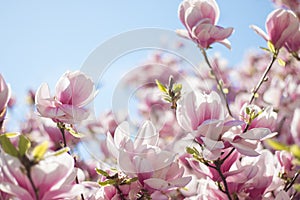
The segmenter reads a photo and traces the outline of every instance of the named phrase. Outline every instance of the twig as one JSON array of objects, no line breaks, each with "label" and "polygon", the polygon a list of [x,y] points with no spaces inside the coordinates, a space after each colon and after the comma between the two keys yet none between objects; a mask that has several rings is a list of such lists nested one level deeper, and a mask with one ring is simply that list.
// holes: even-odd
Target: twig
[{"label": "twig", "polygon": [[224,185],[224,189],[226,190],[220,190],[226,194],[229,200],[232,200],[232,198],[230,194],[226,179],[221,170],[221,165],[222,163],[218,161],[215,161],[214,164],[216,165],[216,169],[220,176]]},{"label": "twig", "polygon": [[201,53],[203,54],[205,61],[210,69],[211,73],[215,80],[219,90],[220,90],[221,93],[223,98],[225,101],[226,106],[228,113],[231,117],[233,116],[229,107],[229,104],[227,100],[226,95],[224,92],[221,84],[220,81],[215,73],[213,68],[209,60],[206,52],[205,49],[201,48],[199,49],[201,49]]},{"label": "twig", "polygon": [[264,72],[260,80],[256,86],[255,87],[252,93],[251,100],[250,98],[249,104],[252,104],[255,97],[259,89],[265,80],[267,76],[267,75],[271,69],[275,60],[276,60],[278,52],[277,54],[276,51],[273,55],[272,59],[269,65]]},{"label": "twig", "polygon": [[300,170],[298,171],[297,171],[290,183],[285,186],[284,189],[286,192],[290,189],[295,182],[299,175],[300,174]]}]

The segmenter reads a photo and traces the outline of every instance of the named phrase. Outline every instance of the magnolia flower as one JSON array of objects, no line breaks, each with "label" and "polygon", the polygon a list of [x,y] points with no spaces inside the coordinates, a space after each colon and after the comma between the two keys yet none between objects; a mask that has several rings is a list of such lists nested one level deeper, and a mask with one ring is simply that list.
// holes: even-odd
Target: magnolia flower
[{"label": "magnolia flower", "polygon": [[[246,122],[247,123],[249,123],[248,127],[248,131],[249,130],[253,128],[267,128],[271,130],[274,130],[276,127],[277,113],[272,110],[274,109],[270,106],[267,107],[263,110],[259,107],[255,105],[251,104],[250,106],[248,103],[245,103],[241,109],[240,118]],[[253,119],[251,119],[251,115],[258,115]],[[247,109],[250,113],[247,114],[247,110],[246,112]]]},{"label": "magnolia flower", "polygon": [[266,41],[271,41],[274,46],[276,50],[278,50],[285,45],[285,44],[299,29],[299,20],[296,15],[292,11],[283,9],[276,9],[268,15],[266,22],[266,28],[267,34],[258,27],[254,25],[250,26],[256,33],[263,37]]},{"label": "magnolia flower", "polygon": [[118,159],[118,164],[124,173],[131,177],[138,177],[138,181],[150,192],[154,192],[158,190],[164,192],[162,193],[168,192],[174,189],[184,187],[191,179],[191,177],[183,177],[184,172],[184,168],[180,167],[178,163],[174,159],[174,153],[162,150],[157,146],[158,136],[154,126],[150,121],[146,121],[139,130],[134,140],[130,140],[130,133],[128,124],[124,122],[116,129],[114,139],[109,133],[107,140],[108,146],[112,147],[111,150],[112,154]]},{"label": "magnolia flower", "polygon": [[[272,153],[268,150],[260,150],[260,156],[254,157],[243,157],[240,162],[236,162],[236,169],[230,170],[232,171],[223,175],[227,177],[229,190],[238,195],[239,199],[247,198],[250,199],[271,199],[266,196],[270,191],[272,191],[277,188],[281,185],[277,185],[278,177],[278,173],[276,169],[276,162]],[[244,168],[244,170],[240,169]]]},{"label": "magnolia flower", "polygon": [[300,49],[300,29],[299,29],[290,37],[289,37],[286,43],[286,47],[288,50],[288,51],[293,53],[293,52],[297,53]]},{"label": "magnolia flower", "polygon": [[197,92],[191,92],[185,95],[178,101],[176,113],[178,123],[184,130],[189,131],[197,130],[198,128],[203,122],[211,120],[224,120],[226,113],[224,108],[221,102],[221,98],[217,93],[213,91],[209,94],[204,94],[199,91]]},{"label": "magnolia flower", "polygon": [[48,85],[45,83],[40,86],[36,93],[36,104],[37,110],[43,118],[44,117],[50,118],[55,122],[62,122],[72,124],[77,123],[81,121],[86,119],[89,115],[89,111],[84,107],[94,99],[95,95],[95,86],[92,80],[80,71],[76,71],[74,72],[66,72],[59,80],[56,85],[56,91],[54,96],[50,96],[50,91]]},{"label": "magnolia flower", "polygon": [[6,107],[10,97],[10,92],[9,88],[1,74],[0,75],[0,124],[3,121],[6,113]]},{"label": "magnolia flower", "polygon": [[[77,184],[73,184],[76,175],[76,171],[74,168],[74,158],[67,153],[62,154],[57,156],[52,156],[48,157],[41,161],[37,164],[31,167],[31,175],[34,185],[38,191],[38,200],[58,199],[69,198],[73,198],[81,194],[83,188]],[[0,181],[0,191],[21,199],[32,200],[37,200],[35,192],[29,179],[25,171],[24,167],[18,159],[7,154],[1,153],[1,160],[3,164],[0,167],[2,168],[4,176],[4,181]]]},{"label": "magnolia flower", "polygon": [[222,139],[227,142],[232,146],[235,147],[238,152],[244,155],[249,156],[258,156],[260,152],[257,152],[258,144],[262,141],[266,139],[270,138],[276,135],[278,133],[273,133],[267,128],[254,128],[250,130],[249,130],[244,133],[240,130],[231,130],[227,132],[223,135]]},{"label": "magnolia flower", "polygon": [[233,33],[233,28],[223,28],[216,25],[218,21],[219,17],[219,12],[220,14],[219,8],[215,0],[185,0],[180,4],[178,12],[179,18],[187,30],[178,30],[177,32],[179,35],[192,40],[200,46],[198,47],[205,49],[209,47],[212,43],[218,42],[224,45],[228,48],[230,48],[230,42],[226,39]]}]

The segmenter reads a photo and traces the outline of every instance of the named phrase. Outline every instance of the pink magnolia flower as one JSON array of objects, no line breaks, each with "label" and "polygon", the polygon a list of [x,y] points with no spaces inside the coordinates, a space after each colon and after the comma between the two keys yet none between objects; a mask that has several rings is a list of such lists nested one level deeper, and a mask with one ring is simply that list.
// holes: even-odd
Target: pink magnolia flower
[{"label": "pink magnolia flower", "polygon": [[226,39],[233,33],[233,28],[223,28],[216,25],[219,18],[219,12],[220,14],[219,8],[215,0],[185,0],[180,4],[178,12],[179,18],[187,30],[178,30],[177,32],[179,35],[192,40],[200,46],[198,47],[205,49],[209,47],[212,43],[218,42],[224,45],[228,48],[230,48],[230,42]]},{"label": "pink magnolia flower", "polygon": [[243,133],[243,131],[237,129],[235,130],[231,130],[225,133],[224,134],[222,138],[225,142],[228,142],[231,146],[235,147],[238,152],[244,155],[249,156],[258,156],[260,152],[257,152],[258,144],[262,141],[266,139],[270,138],[276,135],[278,133],[273,133],[267,128],[253,128],[253,129],[247,131],[247,132]]},{"label": "pink magnolia flower", "polygon": [[6,107],[10,97],[10,90],[4,79],[0,73],[0,124],[3,121],[6,113]]},{"label": "pink magnolia flower", "polygon": [[205,200],[222,200],[227,199],[227,197],[225,193],[221,192],[215,182],[210,179],[207,177],[197,181],[197,184],[196,195],[185,198],[187,200],[194,200],[198,199]]},{"label": "pink magnolia flower", "polygon": [[299,27],[299,20],[296,15],[292,11],[283,9],[276,9],[268,15],[266,22],[266,28],[267,34],[258,27],[254,25],[250,26],[255,32],[261,36],[267,41],[271,41],[275,48],[276,49],[278,50],[285,45],[286,42],[298,31]]},{"label": "pink magnolia flower", "polygon": [[92,101],[95,95],[95,86],[92,80],[83,73],[79,71],[73,72],[66,72],[59,80],[56,85],[56,91],[54,96],[50,96],[50,91],[48,85],[44,83],[39,88],[36,93],[36,106],[38,111],[42,117],[51,118],[55,122],[62,122],[72,124],[77,123],[81,121],[86,119],[89,115],[89,111],[84,107]]},{"label": "pink magnolia flower", "polygon": [[[250,105],[247,103],[245,103],[241,109],[240,118],[246,122],[246,123],[250,121],[250,119],[251,121],[250,125],[249,124],[248,130],[252,129],[253,128],[267,128],[273,131],[274,129],[275,131],[277,120],[277,113],[272,110],[274,109],[270,106],[267,107],[263,110],[258,106],[252,104]],[[250,110],[250,112],[252,112],[258,115],[258,116],[253,119],[252,120],[250,118],[250,117],[246,112],[246,108]]]},{"label": "pink magnolia flower", "polygon": [[287,8],[293,10],[297,15],[299,19],[300,17],[300,4],[299,0],[271,0],[279,7]]},{"label": "pink magnolia flower", "polygon": [[[38,200],[58,199],[69,198],[74,198],[81,194],[83,188],[80,185],[72,183],[75,181],[76,171],[74,168],[74,158],[67,153],[56,156],[50,156],[42,160],[31,168],[31,174],[32,180],[35,186],[38,190]],[[24,171],[24,167],[18,159],[7,154],[1,153],[1,161],[2,165],[0,166],[3,172],[5,179],[0,182],[0,191],[8,194],[20,199],[32,200],[36,200],[35,193],[31,183],[29,179]]]},{"label": "pink magnolia flower", "polygon": [[176,113],[178,124],[185,130],[191,132],[198,129],[198,128],[203,122],[211,120],[224,120],[226,113],[220,97],[217,93],[213,91],[209,94],[204,94],[199,91],[195,92],[191,92],[183,96],[178,102]]},{"label": "pink magnolia flower", "polygon": [[139,181],[146,190],[150,192],[161,191],[165,193],[184,186],[190,181],[191,177],[183,177],[184,172],[184,168],[180,167],[178,163],[174,159],[174,153],[162,150],[157,146],[158,136],[154,126],[150,121],[146,121],[139,130],[133,142],[130,138],[130,132],[127,124],[123,123],[116,129],[114,137],[113,139],[109,133],[107,140],[113,154],[118,160],[118,164],[124,173],[131,177],[138,177]]},{"label": "pink magnolia flower", "polygon": [[284,151],[277,151],[276,150],[275,155],[278,161],[280,170],[281,173],[285,173],[288,177],[292,178],[295,172],[295,164],[293,163],[295,158],[288,152]]},{"label": "pink magnolia flower", "polygon": [[[57,127],[57,126],[52,120],[48,119],[44,119],[40,121],[39,121],[42,125],[42,130],[40,130],[44,135],[48,136],[49,140],[52,144],[52,146],[51,146],[53,150],[57,150],[61,148],[61,145],[63,141],[63,137],[60,131]],[[71,146],[77,144],[79,141],[79,139],[74,137],[70,134],[65,134],[65,139],[68,145]],[[67,131],[64,132],[68,133]]]},{"label": "pink magnolia flower", "polygon": [[293,52],[297,53],[300,49],[300,29],[299,29],[290,37],[289,37],[286,43],[286,47],[289,52]]}]

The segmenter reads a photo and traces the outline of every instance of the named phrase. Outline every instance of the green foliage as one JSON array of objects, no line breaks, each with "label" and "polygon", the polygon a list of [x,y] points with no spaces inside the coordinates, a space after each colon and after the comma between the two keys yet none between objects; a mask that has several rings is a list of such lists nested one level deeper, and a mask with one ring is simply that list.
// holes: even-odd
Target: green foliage
[{"label": "green foliage", "polygon": [[10,139],[5,135],[7,134],[4,134],[0,135],[0,141],[3,151],[10,155],[14,157],[18,157],[19,155],[19,153],[15,146],[11,143]]},{"label": "green foliage", "polygon": [[166,87],[158,80],[157,79],[155,80],[158,88],[161,92],[166,93],[168,92]]},{"label": "green foliage", "polygon": [[106,177],[109,177],[109,174],[105,171],[98,168],[95,169],[98,174]]},{"label": "green foliage", "polygon": [[171,103],[171,107],[172,109],[176,109],[177,105],[177,101],[179,100],[181,96],[182,84],[174,83],[174,80],[172,76],[170,76],[169,81],[169,85],[167,86],[164,85],[158,80],[157,79],[155,80],[158,88],[163,94],[163,100],[169,103]]},{"label": "green foliage", "polygon": [[116,184],[116,180],[114,179],[108,179],[104,181],[100,181],[97,183],[101,186],[115,185]]},{"label": "green foliage", "polygon": [[20,135],[19,137],[19,141],[18,145],[19,151],[20,156],[24,156],[27,152],[31,146],[31,143],[29,139],[23,135]]},{"label": "green foliage", "polygon": [[64,153],[66,153],[70,151],[70,148],[69,147],[66,147],[62,148],[54,152],[55,153],[51,155],[55,156],[58,156]]},{"label": "green foliage", "polygon": [[295,145],[290,146],[290,151],[299,161],[300,159],[300,147],[298,145],[294,144]]},{"label": "green foliage", "polygon": [[268,139],[267,141],[266,139],[266,142],[269,146],[275,150],[284,150],[289,151],[289,147],[288,146],[281,143],[272,139]]},{"label": "green foliage", "polygon": [[85,135],[82,134],[76,131],[71,127],[67,126],[64,126],[64,129],[70,133],[70,134],[76,138],[81,138],[85,136]]},{"label": "green foliage", "polygon": [[293,185],[294,189],[298,192],[300,192],[300,183],[297,183]]},{"label": "green foliage", "polygon": [[43,158],[45,154],[48,149],[49,143],[48,145],[48,141],[46,141],[38,145],[33,149],[32,153],[33,157],[36,162],[40,161],[42,158],[43,160]]},{"label": "green foliage", "polygon": [[270,41],[267,42],[268,48],[269,49],[271,53],[276,54],[276,50],[272,42]]}]

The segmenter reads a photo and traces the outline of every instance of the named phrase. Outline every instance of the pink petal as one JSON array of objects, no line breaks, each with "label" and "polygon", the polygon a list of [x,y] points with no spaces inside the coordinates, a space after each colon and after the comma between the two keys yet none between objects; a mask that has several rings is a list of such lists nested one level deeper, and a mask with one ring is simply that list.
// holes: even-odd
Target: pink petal
[{"label": "pink petal", "polygon": [[53,200],[58,199],[69,199],[74,198],[84,193],[84,187],[81,185],[75,184],[77,185],[65,185],[63,186],[59,189],[52,191],[47,192],[43,197],[42,200],[46,200],[53,199]]},{"label": "pink petal", "polygon": [[240,135],[241,138],[253,140],[261,140],[269,136],[270,134],[271,136],[271,132],[270,129],[266,128],[254,128],[252,129],[247,131],[247,132]]},{"label": "pink petal", "polygon": [[137,148],[140,146],[145,145],[149,145],[156,146],[159,138],[159,135],[156,129],[151,121],[146,121],[139,130],[136,137],[134,142],[134,146]]},{"label": "pink petal", "polygon": [[32,197],[29,193],[29,192],[22,188],[13,184],[2,182],[0,184],[0,190],[8,194],[10,194],[20,199],[33,200],[36,199]]},{"label": "pink petal", "polygon": [[267,41],[269,40],[269,36],[260,28],[254,25],[251,25],[250,28],[254,30],[256,33],[262,37]]}]

